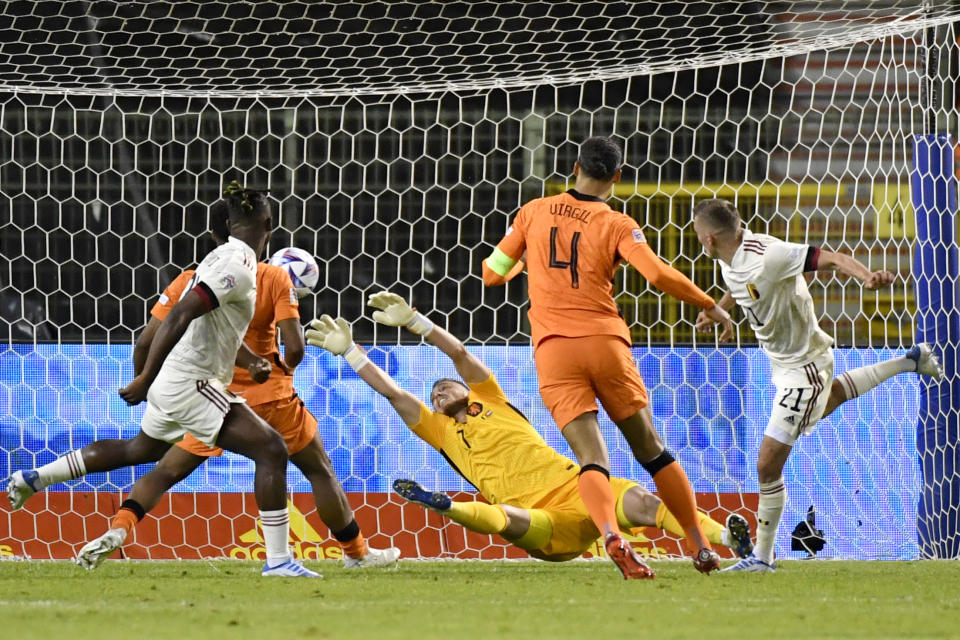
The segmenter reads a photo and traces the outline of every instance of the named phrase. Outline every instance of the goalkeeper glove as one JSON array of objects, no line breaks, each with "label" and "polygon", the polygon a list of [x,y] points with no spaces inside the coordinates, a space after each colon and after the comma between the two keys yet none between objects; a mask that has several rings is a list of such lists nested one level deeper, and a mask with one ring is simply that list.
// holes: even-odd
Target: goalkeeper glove
[{"label": "goalkeeper glove", "polygon": [[434,327],[434,323],[411,307],[400,295],[384,291],[368,296],[368,305],[381,310],[373,313],[373,319],[377,322],[391,326],[404,326],[413,333],[423,336],[428,335]]},{"label": "goalkeeper glove", "polygon": [[307,344],[324,349],[335,355],[342,355],[356,372],[370,361],[362,349],[352,341],[352,334],[349,324],[342,318],[337,318],[335,322],[329,315],[324,315],[317,319],[313,320],[306,331],[305,336]]}]

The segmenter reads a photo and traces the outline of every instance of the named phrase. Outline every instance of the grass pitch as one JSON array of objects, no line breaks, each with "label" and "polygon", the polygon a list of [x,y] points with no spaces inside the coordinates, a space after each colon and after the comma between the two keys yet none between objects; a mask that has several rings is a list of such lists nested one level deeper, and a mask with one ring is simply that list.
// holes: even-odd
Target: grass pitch
[{"label": "grass pitch", "polygon": [[401,562],[396,570],[347,571],[330,561],[307,563],[324,574],[324,580],[260,578],[260,563],[234,561],[152,562],[109,561],[91,573],[64,562],[2,562],[0,568],[0,637],[13,639],[160,638],[192,639],[241,638],[381,639],[536,638],[700,638],[955,638],[960,637],[960,565],[956,561],[888,562],[784,561],[776,574],[698,575],[689,562],[652,562],[659,578],[652,581],[624,581],[611,562],[574,562],[558,565],[536,562]]}]

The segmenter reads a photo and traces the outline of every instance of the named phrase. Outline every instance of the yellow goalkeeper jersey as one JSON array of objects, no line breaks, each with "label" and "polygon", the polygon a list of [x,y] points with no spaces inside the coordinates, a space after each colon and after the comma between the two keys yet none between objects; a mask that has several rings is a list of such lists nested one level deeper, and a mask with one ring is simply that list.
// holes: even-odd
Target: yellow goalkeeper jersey
[{"label": "yellow goalkeeper jersey", "polygon": [[493,504],[503,503],[526,508],[537,508],[546,503],[561,488],[577,479],[579,468],[576,463],[552,449],[533,428],[524,415],[510,403],[492,373],[485,381],[470,385],[466,424],[459,423],[451,417],[431,411],[426,405],[421,405],[419,422],[411,427],[416,434],[437,450],[455,470],[477,488],[484,498]]}]

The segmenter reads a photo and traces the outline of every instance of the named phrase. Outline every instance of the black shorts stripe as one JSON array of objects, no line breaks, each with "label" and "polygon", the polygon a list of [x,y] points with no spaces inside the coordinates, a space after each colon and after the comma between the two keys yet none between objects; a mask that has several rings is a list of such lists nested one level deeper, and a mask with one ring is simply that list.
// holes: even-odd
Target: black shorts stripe
[{"label": "black shorts stripe", "polygon": [[197,391],[214,404],[225,414],[229,411],[229,400],[210,386],[207,381],[199,380],[197,382]]}]

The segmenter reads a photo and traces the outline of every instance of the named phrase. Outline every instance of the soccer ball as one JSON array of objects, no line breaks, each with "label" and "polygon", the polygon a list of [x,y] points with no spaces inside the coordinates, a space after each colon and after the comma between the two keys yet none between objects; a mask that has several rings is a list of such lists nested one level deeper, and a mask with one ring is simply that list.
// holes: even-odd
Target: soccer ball
[{"label": "soccer ball", "polygon": [[284,268],[289,275],[294,286],[298,298],[303,298],[312,292],[319,279],[319,269],[312,255],[302,249],[294,247],[288,247],[275,252],[269,260],[270,264]]}]

